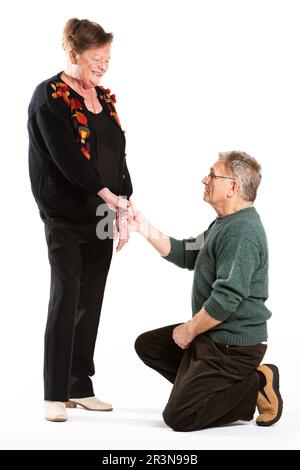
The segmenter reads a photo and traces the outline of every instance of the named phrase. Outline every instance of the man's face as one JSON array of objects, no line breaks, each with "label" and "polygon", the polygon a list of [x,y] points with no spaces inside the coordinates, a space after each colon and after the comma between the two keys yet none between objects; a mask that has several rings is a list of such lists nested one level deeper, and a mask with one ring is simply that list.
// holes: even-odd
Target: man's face
[{"label": "man's face", "polygon": [[[224,162],[219,160],[210,168],[210,174],[202,179],[202,183],[205,185],[205,189],[203,198],[205,202],[207,202],[213,206],[217,206],[224,203],[228,200],[228,194],[232,189],[232,183],[234,179],[228,172],[225,167]],[[223,176],[221,178],[216,176]]]}]

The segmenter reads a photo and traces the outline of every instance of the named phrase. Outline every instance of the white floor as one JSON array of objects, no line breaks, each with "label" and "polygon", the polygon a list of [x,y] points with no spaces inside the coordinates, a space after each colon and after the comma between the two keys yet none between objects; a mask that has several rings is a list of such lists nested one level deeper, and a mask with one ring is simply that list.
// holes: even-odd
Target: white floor
[{"label": "white floor", "polygon": [[[20,335],[20,351],[25,351],[24,355],[15,353],[17,357],[3,362],[2,375],[10,379],[2,382],[0,389],[0,449],[56,449],[133,450],[137,449],[152,450],[166,449],[164,450],[239,449],[300,449],[300,384],[298,378],[298,365],[297,354],[290,360],[282,350],[281,356],[284,360],[271,352],[281,372],[281,392],[284,402],[284,410],[281,420],[276,424],[268,428],[259,427],[253,422],[234,423],[233,425],[187,433],[175,432],[164,424],[161,414],[170,394],[172,385],[141,362],[130,345],[138,334],[134,330],[131,337],[126,338],[127,344],[123,345],[120,340],[118,347],[123,352],[122,357],[115,352],[115,343],[110,341],[111,335],[105,335],[96,352],[99,365],[93,381],[95,391],[102,400],[112,403],[114,407],[113,412],[91,412],[78,408],[68,410],[69,420],[63,423],[48,423],[43,416],[43,406],[42,355],[37,352],[42,350],[42,345],[37,345],[31,350],[25,350],[24,341]],[[104,357],[110,357],[111,361],[100,361]],[[291,342],[296,352],[296,341]],[[18,373],[12,374],[15,369]]]},{"label": "white floor", "polygon": [[89,412],[82,409],[75,409],[69,410],[69,421],[64,423],[52,423],[44,421],[42,413],[42,406],[32,407],[24,407],[20,401],[11,407],[2,403],[0,433],[0,449],[94,449],[99,450],[132,449],[192,449],[196,450],[207,449],[300,449],[300,436],[299,427],[300,413],[293,412],[293,402],[286,407],[283,417],[277,424],[269,428],[258,427],[255,422],[247,423],[235,423],[230,426],[187,433],[177,433],[166,427],[161,418],[161,409],[157,407],[146,407],[127,406],[120,402],[113,412],[103,413]]},{"label": "white floor", "polygon": [[[284,410],[282,418],[276,425],[268,428],[259,427],[254,422],[237,424],[187,433],[174,432],[164,424],[161,414],[170,394],[172,385],[155,372],[143,364],[134,351],[133,344],[139,330],[143,331],[137,320],[128,325],[119,323],[117,329],[113,323],[113,316],[104,316],[101,327],[103,333],[96,349],[96,373],[93,379],[95,392],[102,400],[112,403],[115,409],[111,412],[91,412],[77,408],[68,410],[69,420],[64,423],[50,423],[43,419],[43,382],[42,378],[43,352],[42,336],[43,319],[35,315],[31,322],[33,327],[27,326],[25,315],[20,320],[14,330],[12,325],[9,331],[16,331],[12,341],[8,335],[6,344],[0,340],[1,374],[0,399],[0,449],[61,449],[130,450],[189,449],[193,450],[210,449],[300,449],[300,389],[297,338],[290,335],[284,343],[275,337],[273,343],[277,348],[271,346],[265,362],[273,362],[279,366],[281,381],[281,391],[284,402]],[[31,332],[29,341],[24,331]],[[157,319],[151,323],[165,324]],[[144,330],[150,329],[152,325],[146,325]],[[8,319],[13,323],[13,315]],[[2,329],[3,338],[6,330]],[[170,319],[164,323],[170,323]]]},{"label": "white floor", "polygon": [[[129,449],[171,449],[300,449],[300,391],[298,349],[299,340],[297,327],[291,328],[289,322],[282,322],[279,314],[270,325],[270,345],[264,361],[278,364],[281,380],[281,390],[284,402],[283,418],[275,425],[269,428],[258,427],[255,422],[238,424],[188,433],[177,433],[166,427],[162,420],[161,413],[171,391],[171,384],[154,371],[144,365],[134,351],[135,338],[142,332],[189,318],[187,308],[191,278],[178,277],[177,283],[174,271],[160,267],[160,260],[154,261],[150,271],[160,275],[154,286],[155,295],[146,295],[154,281],[128,287],[128,282],[121,279],[126,270],[126,256],[114,263],[107,286],[95,355],[96,374],[93,378],[94,389],[101,399],[113,404],[115,411],[107,413],[91,412],[80,409],[69,409],[70,420],[65,423],[49,423],[43,419],[43,339],[48,285],[45,278],[46,260],[40,255],[42,261],[38,279],[36,273],[31,277],[24,272],[18,283],[20,290],[17,296],[12,288],[8,291],[10,303],[2,316],[0,332],[1,383],[0,388],[0,449],[93,449],[98,450]],[[168,297],[164,289],[171,290],[161,282],[164,275],[172,282],[172,291],[178,290],[178,296]],[[34,297],[32,293],[31,280],[34,279]],[[297,313],[294,309],[290,315],[295,317]],[[116,296],[115,285],[118,289]]]}]

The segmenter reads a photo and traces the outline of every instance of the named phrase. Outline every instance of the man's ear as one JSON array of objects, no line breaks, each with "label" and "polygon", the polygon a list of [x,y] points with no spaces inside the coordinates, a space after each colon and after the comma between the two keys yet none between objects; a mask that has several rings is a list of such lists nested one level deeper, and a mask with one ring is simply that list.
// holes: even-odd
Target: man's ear
[{"label": "man's ear", "polygon": [[227,197],[233,197],[234,193],[239,191],[239,182],[235,180],[230,182],[231,186],[232,187],[228,190],[227,195]]},{"label": "man's ear", "polygon": [[233,192],[239,193],[240,187],[239,181],[235,180],[231,182],[232,184],[232,192],[235,193]]}]

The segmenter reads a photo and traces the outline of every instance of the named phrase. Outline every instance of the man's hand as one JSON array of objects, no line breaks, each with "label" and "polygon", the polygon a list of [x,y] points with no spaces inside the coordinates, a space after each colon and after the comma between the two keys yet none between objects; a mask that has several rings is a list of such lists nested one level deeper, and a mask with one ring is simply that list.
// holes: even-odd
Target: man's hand
[{"label": "man's hand", "polygon": [[124,197],[118,196],[113,193],[107,188],[103,188],[98,194],[105,202],[110,209],[116,212],[116,218],[114,226],[114,232],[113,237],[115,241],[119,236],[119,241],[116,250],[117,252],[121,250],[125,244],[129,241],[130,231],[130,224],[134,217],[133,211],[128,200]]},{"label": "man's hand", "polygon": [[117,248],[116,246],[116,251],[119,252],[125,245],[129,240],[130,236],[130,232],[128,222],[128,215],[127,210],[122,209],[117,211],[116,216],[114,227],[114,233],[113,237],[115,241],[119,238]]},{"label": "man's hand", "polygon": [[176,344],[183,349],[187,349],[193,340],[197,335],[194,332],[191,327],[190,322],[188,322],[180,325],[175,328],[174,328],[172,337]]},{"label": "man's hand", "polygon": [[119,197],[118,209],[116,214],[116,218],[114,228],[114,240],[116,240],[119,234],[119,241],[116,250],[117,252],[121,250],[125,244],[129,241],[130,235],[130,226],[134,218],[134,213],[128,201],[125,198]]},{"label": "man's hand", "polygon": [[147,221],[145,217],[143,215],[136,207],[132,200],[130,200],[130,209],[132,216],[131,220],[130,221],[130,230],[142,233],[147,227]]},{"label": "man's hand", "polygon": [[170,238],[155,228],[135,206],[131,198],[129,202],[134,216],[129,228],[133,231],[139,232],[159,253],[162,256],[167,256],[170,252],[171,247]]}]

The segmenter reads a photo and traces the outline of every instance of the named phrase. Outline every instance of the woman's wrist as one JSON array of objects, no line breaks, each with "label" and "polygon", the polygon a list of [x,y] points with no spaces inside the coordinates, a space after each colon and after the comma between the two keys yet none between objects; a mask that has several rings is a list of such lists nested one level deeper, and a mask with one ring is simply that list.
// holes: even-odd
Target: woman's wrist
[{"label": "woman's wrist", "polygon": [[117,196],[113,193],[107,188],[104,188],[97,193],[103,200],[104,200],[107,205],[117,209],[119,204],[119,197]]},{"label": "woman's wrist", "polygon": [[100,198],[101,197],[105,202],[108,197],[109,197],[110,191],[109,189],[105,187],[106,188],[101,189],[97,194]]}]

